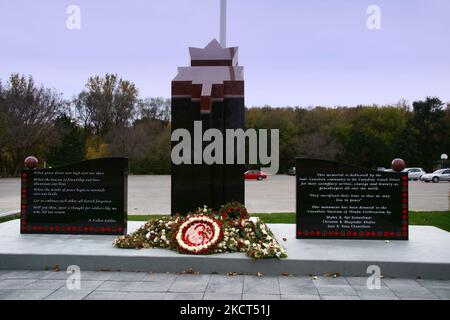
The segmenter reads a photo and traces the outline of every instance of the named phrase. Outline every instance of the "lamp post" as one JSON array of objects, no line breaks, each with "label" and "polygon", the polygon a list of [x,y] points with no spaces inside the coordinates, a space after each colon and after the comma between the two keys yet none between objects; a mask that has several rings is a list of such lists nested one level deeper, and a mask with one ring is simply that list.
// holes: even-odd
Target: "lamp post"
[{"label": "lamp post", "polygon": [[444,161],[445,163],[448,159],[448,155],[446,154],[442,154],[441,157],[441,169],[444,168]]}]

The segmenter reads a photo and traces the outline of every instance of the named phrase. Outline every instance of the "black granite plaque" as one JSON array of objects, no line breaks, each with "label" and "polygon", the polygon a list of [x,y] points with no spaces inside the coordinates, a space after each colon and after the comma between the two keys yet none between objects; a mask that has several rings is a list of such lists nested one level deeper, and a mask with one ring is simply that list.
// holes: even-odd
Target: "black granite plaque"
[{"label": "black granite plaque", "polygon": [[128,158],[102,158],[78,163],[58,168],[33,170],[23,170],[22,175],[21,200],[21,233],[83,234],[103,234],[117,235],[126,233],[127,223],[127,192]]},{"label": "black granite plaque", "polygon": [[297,239],[377,239],[408,240],[408,178],[406,173],[398,172],[381,172],[359,168],[328,161],[308,159],[296,159],[297,199]]}]

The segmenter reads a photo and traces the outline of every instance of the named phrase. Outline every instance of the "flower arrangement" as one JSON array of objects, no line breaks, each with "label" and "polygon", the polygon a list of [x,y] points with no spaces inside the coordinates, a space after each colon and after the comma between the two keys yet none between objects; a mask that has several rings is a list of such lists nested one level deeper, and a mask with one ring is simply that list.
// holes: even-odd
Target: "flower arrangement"
[{"label": "flower arrangement", "polygon": [[231,202],[224,205],[220,208],[219,213],[224,219],[248,219],[248,214],[246,209],[244,206],[237,202]]},{"label": "flower arrangement", "polygon": [[222,240],[223,236],[222,230],[220,222],[213,218],[204,214],[198,214],[196,215],[191,215],[186,218],[175,233],[175,242],[179,250],[187,253],[196,254],[206,254],[212,251],[218,243]]},{"label": "flower arrangement", "polygon": [[120,248],[167,248],[186,254],[208,254],[232,252],[242,252],[255,259],[268,258],[283,258],[287,257],[286,251],[279,243],[267,225],[258,218],[250,218],[245,207],[238,203],[228,203],[216,211],[208,207],[200,208],[184,217],[177,216],[173,217],[166,217],[156,220],[150,220],[143,226],[133,233],[117,238],[113,244]]}]

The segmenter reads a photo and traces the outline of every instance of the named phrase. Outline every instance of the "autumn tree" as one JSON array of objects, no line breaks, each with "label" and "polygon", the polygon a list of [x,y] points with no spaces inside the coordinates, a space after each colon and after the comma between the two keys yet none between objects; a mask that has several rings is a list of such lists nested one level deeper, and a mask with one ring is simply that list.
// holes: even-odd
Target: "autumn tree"
[{"label": "autumn tree", "polygon": [[0,85],[0,124],[1,138],[0,152],[3,164],[8,172],[16,174],[22,166],[23,160],[27,155],[32,154],[38,156],[44,153],[47,145],[51,144],[54,137],[52,133],[53,123],[57,116],[62,113],[67,105],[60,94],[51,89],[41,86],[37,86],[31,76],[27,77],[17,74],[12,74],[5,86]]},{"label": "autumn tree", "polygon": [[89,77],[85,90],[80,93],[74,102],[78,115],[78,119],[83,125],[85,129],[90,130],[94,134],[101,137],[105,136],[112,128],[122,127],[130,126],[136,114],[136,110],[138,101],[138,90],[132,82],[120,78],[115,74],[107,74],[103,77],[97,76]]},{"label": "autumn tree", "polygon": [[161,97],[157,97],[155,98],[150,98],[144,99],[139,101],[139,110],[140,118],[157,119],[163,121],[170,121],[171,113],[171,99],[165,99]]}]

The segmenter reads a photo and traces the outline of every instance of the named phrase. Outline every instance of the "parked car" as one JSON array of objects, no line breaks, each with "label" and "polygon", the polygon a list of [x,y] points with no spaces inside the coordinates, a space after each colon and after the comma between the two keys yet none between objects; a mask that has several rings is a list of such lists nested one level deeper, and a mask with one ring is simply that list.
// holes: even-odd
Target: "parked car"
[{"label": "parked car", "polygon": [[296,174],[296,167],[292,167],[288,169],[287,173],[288,175],[292,175],[295,176]]},{"label": "parked car", "polygon": [[253,180],[255,179],[259,181],[260,181],[267,178],[267,174],[260,170],[247,170],[244,175],[245,179],[249,180]]},{"label": "parked car", "polygon": [[424,170],[421,168],[406,168],[402,171],[408,173],[408,179],[410,180],[414,180],[416,181],[420,179],[422,175],[426,174],[425,170]]},{"label": "parked car", "polygon": [[450,183],[450,169],[439,169],[441,170],[437,170],[432,173],[422,175],[420,179],[421,180],[427,182],[427,183],[431,181],[435,183],[437,183],[441,181],[449,181]]}]

